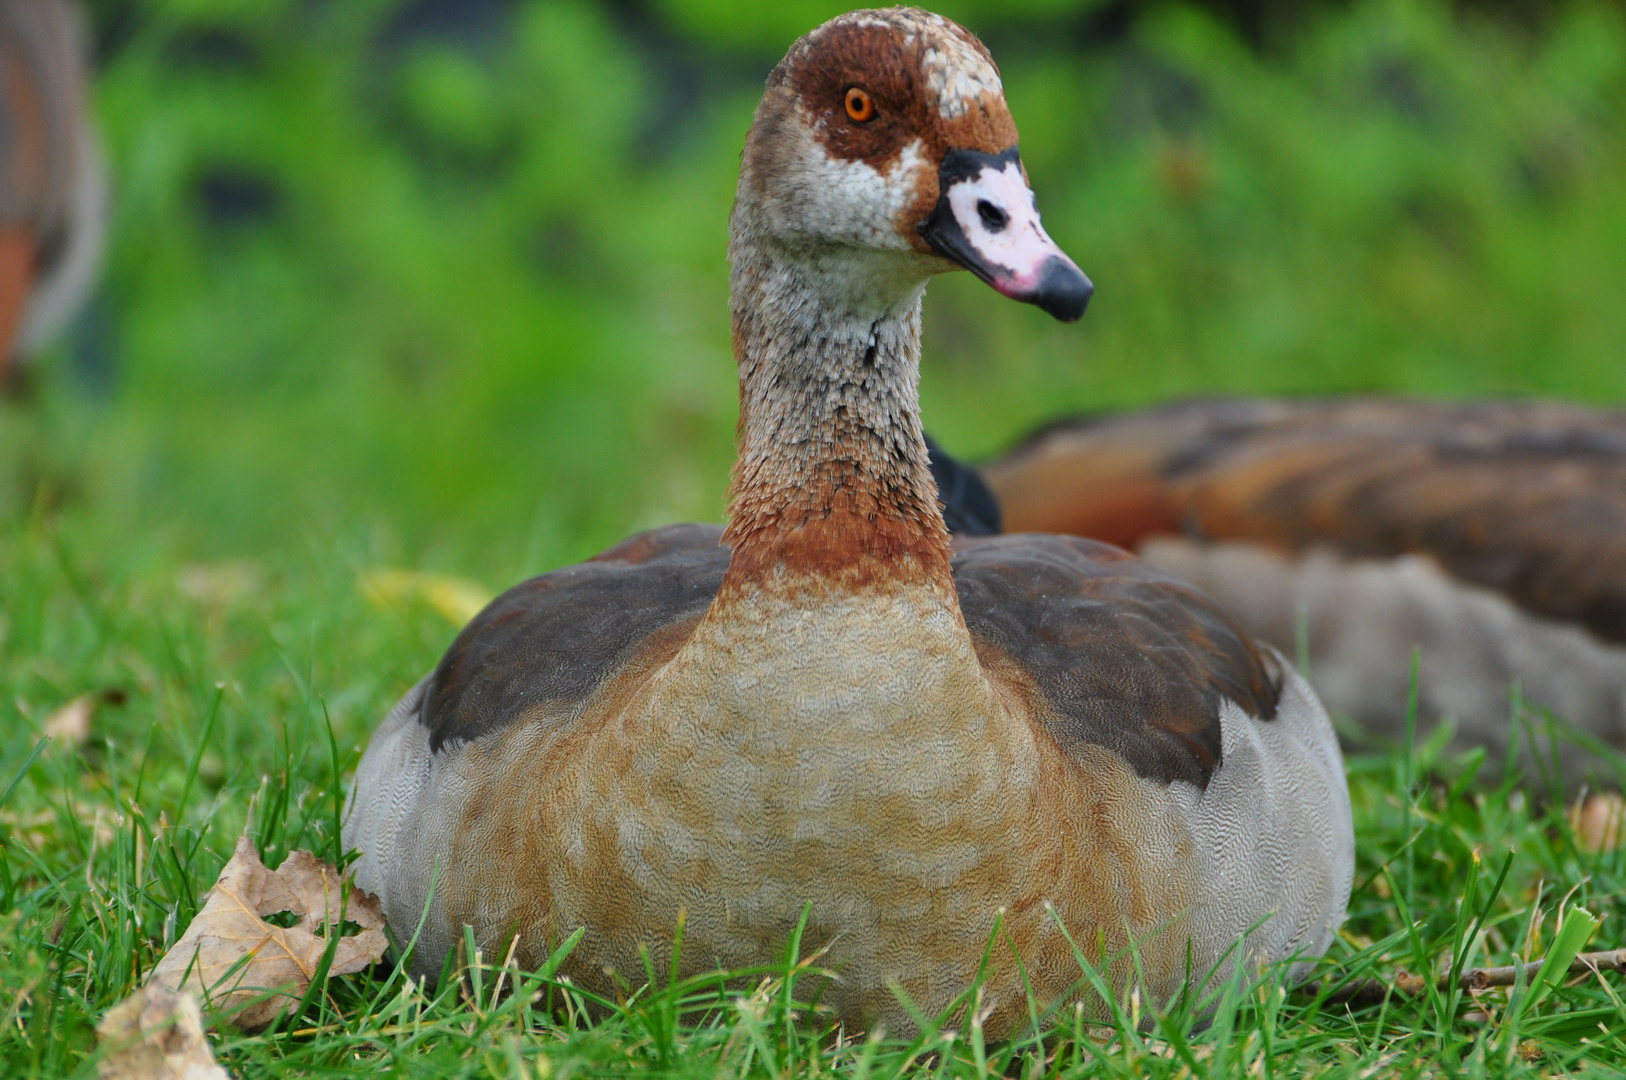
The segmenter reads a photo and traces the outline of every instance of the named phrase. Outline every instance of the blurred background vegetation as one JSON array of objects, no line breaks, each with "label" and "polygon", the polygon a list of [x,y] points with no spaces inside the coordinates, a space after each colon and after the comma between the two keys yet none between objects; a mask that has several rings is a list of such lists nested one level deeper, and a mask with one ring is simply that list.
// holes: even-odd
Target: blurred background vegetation
[{"label": "blurred background vegetation", "polygon": [[[793,39],[842,6],[805,0],[96,0],[97,107],[115,178],[114,232],[102,287],[67,339],[43,360],[32,402],[0,404],[0,516],[67,514],[110,543],[139,536],[187,559],[215,560],[342,545],[364,564],[417,564],[498,585],[601,549],[636,527],[722,515],[736,408],[726,309],[725,230],[741,142],[764,75]],[[998,59],[1048,229],[1092,275],[1100,289],[1084,323],[1065,328],[956,274],[928,294],[923,396],[927,425],[956,453],[989,456],[1054,416],[1214,392],[1560,395],[1608,404],[1626,396],[1626,8],[1616,4],[1177,2],[944,0],[938,7],[981,34]]]}]

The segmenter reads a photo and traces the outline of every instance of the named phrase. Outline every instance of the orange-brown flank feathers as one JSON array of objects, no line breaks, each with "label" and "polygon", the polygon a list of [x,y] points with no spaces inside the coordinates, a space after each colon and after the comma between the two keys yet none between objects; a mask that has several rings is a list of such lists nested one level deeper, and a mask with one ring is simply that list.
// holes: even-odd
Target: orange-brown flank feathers
[{"label": "orange-brown flank feathers", "polygon": [[1213,400],[1058,426],[983,470],[1011,529],[1074,532],[1133,547],[1149,536],[1189,534],[1204,539],[1253,541],[1295,554],[1322,544],[1354,559],[1429,554],[1457,578],[1498,590],[1532,613],[1579,622],[1606,639],[1626,642],[1626,414],[1553,404],[1500,402],[1460,403],[1362,399],[1345,401]]}]

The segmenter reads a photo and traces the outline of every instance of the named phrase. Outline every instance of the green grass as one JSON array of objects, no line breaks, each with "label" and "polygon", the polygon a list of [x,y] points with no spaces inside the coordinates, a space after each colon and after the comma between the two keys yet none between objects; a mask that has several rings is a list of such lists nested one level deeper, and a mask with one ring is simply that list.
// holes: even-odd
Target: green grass
[{"label": "green grass", "polygon": [[[356,585],[369,555],[341,538],[314,542],[305,555],[249,564],[183,565],[160,541],[119,547],[74,520],[34,518],[0,535],[0,689],[12,717],[0,764],[0,1009],[0,1076],[94,1076],[94,1025],[104,1010],[135,987],[187,925],[246,823],[271,866],[296,846],[338,858],[334,824],[343,785],[374,723],[447,643],[454,627],[426,605],[379,606]],[[1476,1003],[1456,993],[1351,1008],[1286,990],[1280,979],[1220,997],[1209,1026],[1185,1006],[1138,1034],[1131,1023],[1081,1029],[1066,1009],[1006,1043],[989,1044],[963,1014],[927,1024],[917,1039],[839,1039],[813,1006],[815,955],[722,988],[705,980],[637,989],[591,1010],[578,992],[544,975],[501,971],[502,957],[475,957],[464,977],[428,992],[387,969],[330,980],[303,1012],[262,1036],[221,1035],[216,1051],[239,1077],[322,1075],[388,1068],[391,1075],[538,1077],[646,1072],[692,1076],[1180,1076],[1613,1074],[1626,1059],[1626,989],[1615,975],[1562,987],[1511,1021],[1507,991],[1489,991]],[[1626,854],[1582,852],[1542,783],[1483,773],[1475,760],[1445,760],[1439,736],[1406,752],[1350,758],[1358,847],[1357,885],[1345,930],[1319,975],[1328,988],[1343,980],[1542,957],[1562,905],[1579,905],[1604,921],[1589,948],[1620,947],[1626,912]],[[51,712],[81,693],[104,694],[88,741],[76,748],[36,742]]]},{"label": "green grass", "polygon": [[[419,598],[369,599],[357,578],[393,566],[465,575],[489,590],[601,549],[637,527],[720,516],[736,414],[722,250],[740,145],[763,74],[794,35],[842,4],[667,0],[615,5],[518,0],[495,32],[465,40],[402,32],[405,0],[107,0],[93,4],[106,53],[95,96],[115,175],[116,215],[104,290],[71,340],[43,360],[34,403],[0,405],[0,1077],[93,1075],[95,1020],[139,981],[186,925],[247,820],[270,865],[298,846],[336,858],[336,800],[374,724],[446,646],[456,628]],[[1117,37],[1090,30],[1094,0],[943,2],[987,38],[998,56],[1046,223],[1101,287],[1085,322],[1064,328],[959,276],[934,283],[927,302],[923,397],[927,423],[954,451],[990,454],[1051,416],[1200,392],[1534,393],[1619,403],[1626,382],[1626,24],[1617,5],[1574,2],[1527,22],[1427,0],[1325,5],[1255,50],[1217,20],[1178,3],[1151,4]],[[1145,1034],[1053,1024],[992,1047],[960,1018],[914,1043],[835,1041],[804,998],[815,984],[790,964],[742,994],[699,985],[634,993],[605,1012],[583,1012],[563,986],[487,971],[428,996],[383,972],[337,979],[277,1033],[217,1044],[239,1077],[347,1074],[557,1076],[643,1071],[701,1075],[1457,1075],[1618,1071],[1626,1022],[1619,978],[1559,989],[1508,1024],[1503,990],[1474,1005],[1448,994],[1347,1010],[1268,984],[1221,1004],[1209,1027],[1180,1012]],[[1545,777],[1519,779],[1443,758],[1425,716],[1421,747],[1351,757],[1359,862],[1350,920],[1322,975],[1334,980],[1542,955],[1566,902],[1604,920],[1590,948],[1622,946],[1622,854],[1579,851]],[[52,712],[83,693],[99,697],[90,739],[78,748],[37,742]]]}]

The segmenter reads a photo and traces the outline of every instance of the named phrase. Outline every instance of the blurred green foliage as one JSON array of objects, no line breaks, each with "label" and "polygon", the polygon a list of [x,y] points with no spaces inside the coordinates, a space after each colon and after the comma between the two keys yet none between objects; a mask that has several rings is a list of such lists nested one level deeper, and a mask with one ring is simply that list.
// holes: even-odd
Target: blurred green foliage
[{"label": "blurred green foliage", "polygon": [[[70,341],[46,359],[33,404],[0,406],[0,514],[61,507],[109,537],[156,533],[191,558],[266,553],[336,535],[354,541],[364,562],[417,562],[499,584],[602,548],[636,527],[722,515],[736,408],[726,309],[726,226],[738,153],[763,76],[793,37],[839,8],[816,0],[664,0],[596,5],[555,0],[107,0],[94,8],[103,60],[96,101],[116,180],[115,230],[103,290]],[[1052,416],[1209,392],[1543,393],[1607,402],[1626,398],[1626,26],[1618,7],[1575,3],[1534,22],[1421,0],[1380,0],[1316,9],[1261,46],[1219,15],[1174,3],[1105,6],[1090,0],[957,0],[940,7],[984,35],[999,60],[1047,226],[1100,288],[1085,322],[1069,328],[1001,299],[962,273],[936,282],[929,293],[923,398],[927,423],[953,451],[989,455]]]}]

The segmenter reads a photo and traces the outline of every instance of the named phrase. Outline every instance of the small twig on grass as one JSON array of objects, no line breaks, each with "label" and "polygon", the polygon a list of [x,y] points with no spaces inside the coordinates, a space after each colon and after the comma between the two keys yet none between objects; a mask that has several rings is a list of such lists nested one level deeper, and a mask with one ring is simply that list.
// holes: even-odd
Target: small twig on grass
[{"label": "small twig on grass", "polygon": [[[1373,978],[1355,980],[1332,991],[1324,1000],[1331,1002],[1348,1002],[1354,1004],[1377,1004],[1393,993],[1409,996],[1421,995],[1428,985],[1426,978],[1401,971],[1389,982]],[[1484,968],[1472,968],[1462,972],[1457,981],[1458,988],[1469,992],[1516,984],[1521,970],[1526,983],[1535,978],[1542,966],[1543,960],[1536,960],[1526,964]],[[1616,950],[1578,954],[1568,968],[1570,976],[1598,971],[1626,972],[1626,948]],[[1435,988],[1442,992],[1450,990],[1451,977],[1447,974],[1436,979]],[[1302,986],[1301,992],[1319,995],[1323,984],[1319,982]]]}]

